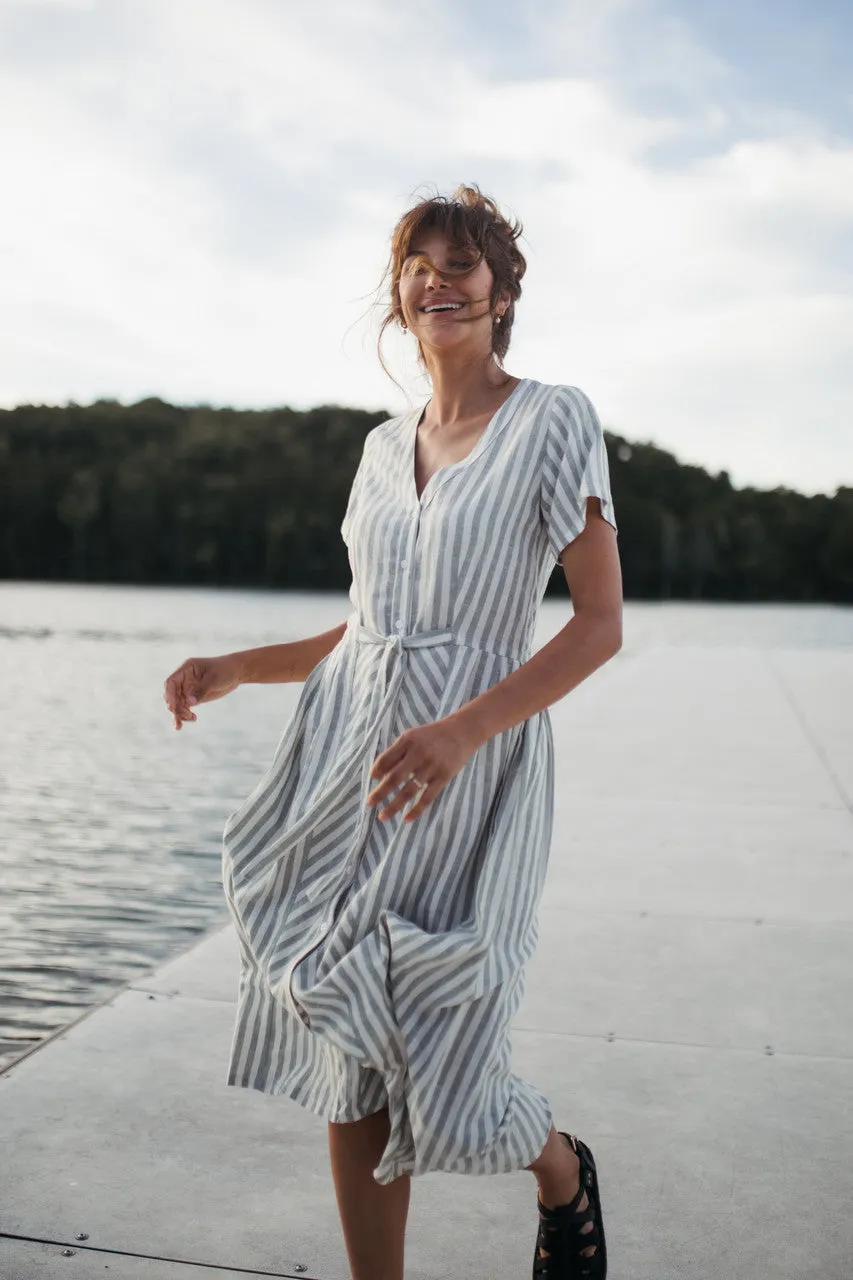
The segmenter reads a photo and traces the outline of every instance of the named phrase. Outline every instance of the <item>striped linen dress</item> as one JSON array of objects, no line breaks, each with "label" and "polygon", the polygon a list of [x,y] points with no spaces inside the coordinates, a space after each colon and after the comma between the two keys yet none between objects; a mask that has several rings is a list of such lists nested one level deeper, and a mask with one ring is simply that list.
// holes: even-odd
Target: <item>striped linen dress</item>
[{"label": "striped linen dress", "polygon": [[407,729],[441,719],[503,679],[530,657],[537,610],[562,549],[584,528],[586,497],[596,495],[615,529],[607,457],[599,417],[587,396],[578,388],[523,379],[514,387],[466,458],[437,470],[418,497],[414,475],[415,441],[422,408],[379,424],[366,437],[341,529],[352,569],[351,610],[342,640],[311,670],[266,775],[225,824],[222,859],[223,887],[241,951],[237,1013],[226,1084],[286,1096],[331,1121],[353,1121],[388,1107],[391,1134],[373,1175],[379,1184],[436,1170],[475,1174],[510,1172],[532,1163],[544,1145],[553,1119],[545,1096],[511,1071],[509,1028],[523,995],[524,967],[537,943],[537,915],[552,835],[554,768],[551,723],[547,709],[487,740],[416,821],[404,823],[404,809],[383,822],[365,803],[374,759]]}]

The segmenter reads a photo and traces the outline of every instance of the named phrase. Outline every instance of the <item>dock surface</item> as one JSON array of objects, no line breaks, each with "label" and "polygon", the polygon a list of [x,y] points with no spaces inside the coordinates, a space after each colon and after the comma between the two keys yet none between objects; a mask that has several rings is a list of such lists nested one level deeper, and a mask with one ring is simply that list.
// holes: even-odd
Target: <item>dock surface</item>
[{"label": "dock surface", "polygon": [[[549,1096],[557,1125],[587,1140],[599,1166],[612,1280],[851,1280],[853,1263],[853,650],[637,642],[551,709],[557,757],[555,830],[537,949],[513,1032],[514,1069]],[[0,1277],[4,1280],[204,1280],[242,1275],[344,1280],[349,1276],[329,1169],[326,1123],[292,1102],[224,1085],[236,997],[238,950],[230,923],[120,992],[9,1068],[0,1079]],[[536,1227],[535,1180],[523,1173],[475,1178],[435,1173],[413,1180],[406,1280],[528,1280]]]}]

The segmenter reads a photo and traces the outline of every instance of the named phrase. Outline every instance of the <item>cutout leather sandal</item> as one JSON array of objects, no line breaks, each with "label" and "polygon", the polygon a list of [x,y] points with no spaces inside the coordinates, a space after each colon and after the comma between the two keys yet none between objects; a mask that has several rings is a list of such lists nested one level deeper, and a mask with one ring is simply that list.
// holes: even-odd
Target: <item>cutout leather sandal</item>
[{"label": "cutout leather sandal", "polygon": [[[580,1183],[578,1192],[569,1204],[547,1209],[537,1197],[539,1224],[533,1267],[533,1280],[605,1280],[607,1271],[607,1255],[597,1174],[594,1158],[588,1146],[573,1134],[562,1134],[572,1145],[580,1161]],[[585,1192],[589,1201],[581,1211],[577,1206],[583,1201]],[[593,1247],[592,1255],[585,1255],[584,1251]],[[587,1223],[592,1223],[591,1230],[583,1231]]]}]

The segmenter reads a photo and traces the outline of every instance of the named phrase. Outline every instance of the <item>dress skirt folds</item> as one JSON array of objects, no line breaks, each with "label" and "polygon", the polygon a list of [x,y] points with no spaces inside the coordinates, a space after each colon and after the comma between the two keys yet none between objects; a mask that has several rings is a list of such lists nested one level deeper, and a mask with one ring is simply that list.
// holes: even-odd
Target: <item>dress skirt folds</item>
[{"label": "dress skirt folds", "polygon": [[525,965],[537,943],[537,917],[552,835],[554,768],[551,722],[546,710],[487,740],[417,819],[404,823],[404,810],[381,822],[366,804],[374,761],[404,730],[443,718],[503,679],[530,657],[537,611],[560,553],[584,528],[587,496],[599,497],[604,517],[616,528],[603,435],[596,411],[582,390],[525,380],[518,383],[466,458],[436,471],[418,498],[414,476],[415,441],[421,408],[373,427],[366,438],[341,528],[352,570],[351,611],[342,640],[310,673],[267,772],[225,825],[222,858],[223,888],[239,940],[241,961],[236,1022],[226,1083],[289,1097],[330,1121],[353,1121],[388,1107],[391,1135],[373,1175],[378,1183],[435,1170],[480,1174],[515,1171],[536,1160],[553,1122],[546,1097],[511,1070],[509,1028],[523,997]]}]

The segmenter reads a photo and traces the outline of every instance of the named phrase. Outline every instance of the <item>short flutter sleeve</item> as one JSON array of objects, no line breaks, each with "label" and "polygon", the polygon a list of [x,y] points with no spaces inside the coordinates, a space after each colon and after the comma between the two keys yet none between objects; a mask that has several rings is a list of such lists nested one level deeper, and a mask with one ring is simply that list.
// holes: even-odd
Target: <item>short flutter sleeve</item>
[{"label": "short flutter sleeve", "polygon": [[549,410],[541,477],[540,511],[553,557],[558,562],[565,547],[583,531],[586,523],[586,500],[590,497],[599,497],[604,518],[617,529],[610,487],[609,466],[601,423],[590,399],[577,387],[557,386]]}]

